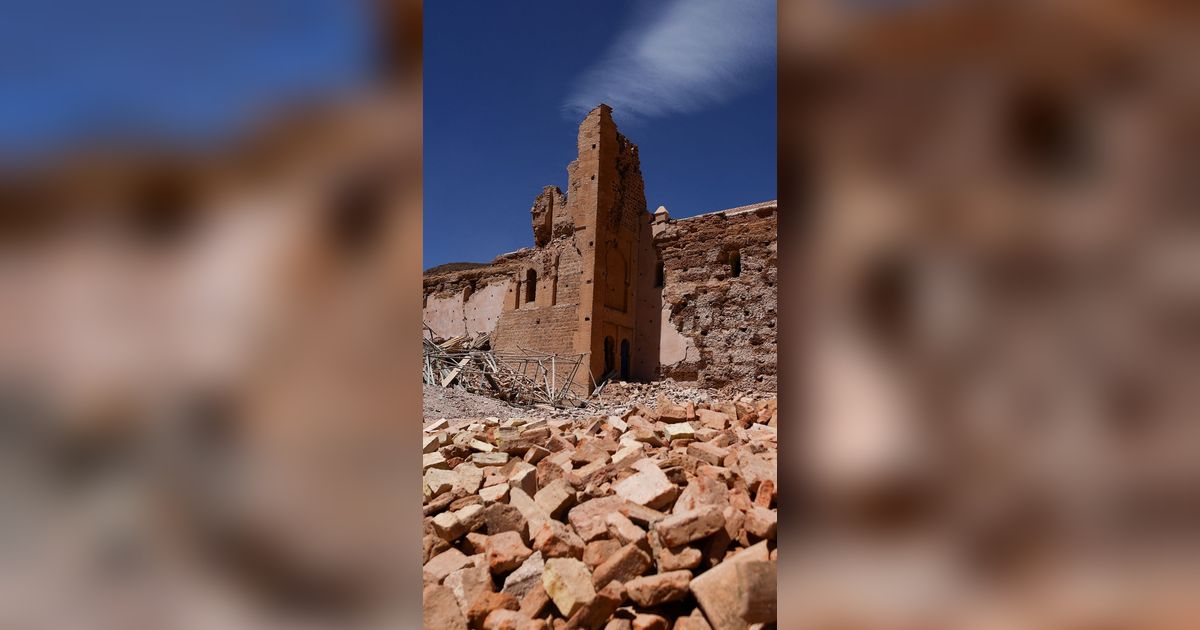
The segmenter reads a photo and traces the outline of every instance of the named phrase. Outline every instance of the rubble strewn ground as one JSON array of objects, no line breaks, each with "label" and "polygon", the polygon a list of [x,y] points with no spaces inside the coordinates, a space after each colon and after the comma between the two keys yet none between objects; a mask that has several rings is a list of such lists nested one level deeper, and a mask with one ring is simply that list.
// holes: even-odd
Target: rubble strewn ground
[{"label": "rubble strewn ground", "polygon": [[[423,443],[424,509],[424,623],[427,628],[502,628],[711,629],[775,627],[777,416],[775,399],[753,394],[717,401],[710,392],[657,383],[608,392],[622,403],[571,410],[523,409],[516,413],[428,416],[430,408],[458,411],[475,402],[467,393],[428,387]],[[626,409],[622,413],[596,414],[600,409]],[[679,390],[673,399],[662,390]],[[653,393],[654,405],[643,401]]]},{"label": "rubble strewn ground", "polygon": [[528,410],[522,407],[512,405],[497,399],[469,392],[457,387],[446,388],[425,384],[423,388],[423,417],[427,420],[434,420],[442,418],[461,418],[495,416],[502,417],[510,417],[528,414]]},{"label": "rubble strewn ground", "polygon": [[586,399],[582,407],[554,407],[547,405],[516,405],[488,396],[473,393],[457,386],[445,387],[423,384],[423,416],[426,422],[434,420],[495,416],[503,418],[535,415],[550,418],[572,418],[585,419],[597,416],[624,415],[636,405],[655,406],[660,396],[682,404],[690,402],[697,406],[723,401],[740,401],[750,404],[776,397],[774,392],[741,391],[734,388],[713,389],[695,387],[665,379],[651,383],[617,382],[609,383],[601,392]]}]

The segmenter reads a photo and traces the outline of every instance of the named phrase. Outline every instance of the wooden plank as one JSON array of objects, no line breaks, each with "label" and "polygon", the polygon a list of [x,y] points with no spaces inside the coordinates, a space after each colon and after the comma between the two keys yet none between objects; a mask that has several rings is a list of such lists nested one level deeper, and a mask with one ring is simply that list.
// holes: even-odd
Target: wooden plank
[{"label": "wooden plank", "polygon": [[466,364],[470,361],[470,357],[466,357],[460,361],[457,365],[441,382],[441,386],[445,387],[452,383]]}]

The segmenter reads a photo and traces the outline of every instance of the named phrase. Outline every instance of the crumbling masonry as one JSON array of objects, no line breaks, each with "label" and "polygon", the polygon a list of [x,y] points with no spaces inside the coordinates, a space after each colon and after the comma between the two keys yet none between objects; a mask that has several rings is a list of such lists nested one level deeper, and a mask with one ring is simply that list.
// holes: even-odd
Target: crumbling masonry
[{"label": "crumbling masonry", "polygon": [[578,158],[569,164],[567,191],[548,185],[536,198],[531,211],[534,247],[502,255],[486,266],[455,265],[425,272],[423,315],[433,334],[444,337],[488,332],[497,351],[585,355],[586,369],[577,376],[578,389],[585,390],[607,377],[625,380],[653,380],[667,377],[708,387],[734,386],[769,391],[776,389],[776,327],[777,203],[772,201],[673,220],[664,207],[648,213],[637,145],[618,132],[607,104],[591,110],[578,129]]}]

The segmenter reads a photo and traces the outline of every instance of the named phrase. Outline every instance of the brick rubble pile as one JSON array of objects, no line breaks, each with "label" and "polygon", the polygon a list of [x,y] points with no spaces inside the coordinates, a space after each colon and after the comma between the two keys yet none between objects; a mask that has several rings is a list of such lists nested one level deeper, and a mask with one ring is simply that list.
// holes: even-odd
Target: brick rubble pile
[{"label": "brick rubble pile", "polygon": [[622,415],[583,420],[535,418],[440,420],[427,424],[423,439],[424,505],[424,620],[425,628],[667,630],[772,628],[775,621],[777,442],[775,400],[675,404],[661,396],[654,407],[638,404]]}]

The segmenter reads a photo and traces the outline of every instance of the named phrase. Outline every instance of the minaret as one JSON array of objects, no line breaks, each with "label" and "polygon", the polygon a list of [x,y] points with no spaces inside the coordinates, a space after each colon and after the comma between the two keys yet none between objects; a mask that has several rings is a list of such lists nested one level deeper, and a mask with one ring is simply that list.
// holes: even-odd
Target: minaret
[{"label": "minaret", "polygon": [[587,115],[580,125],[577,139],[578,157],[568,167],[567,205],[575,226],[575,242],[582,256],[582,275],[575,346],[578,352],[590,352],[589,365],[593,377],[598,381],[611,371],[619,378],[634,378],[634,361],[640,350],[636,345],[640,235],[649,223],[637,147],[618,132],[610,106],[601,104]]}]

